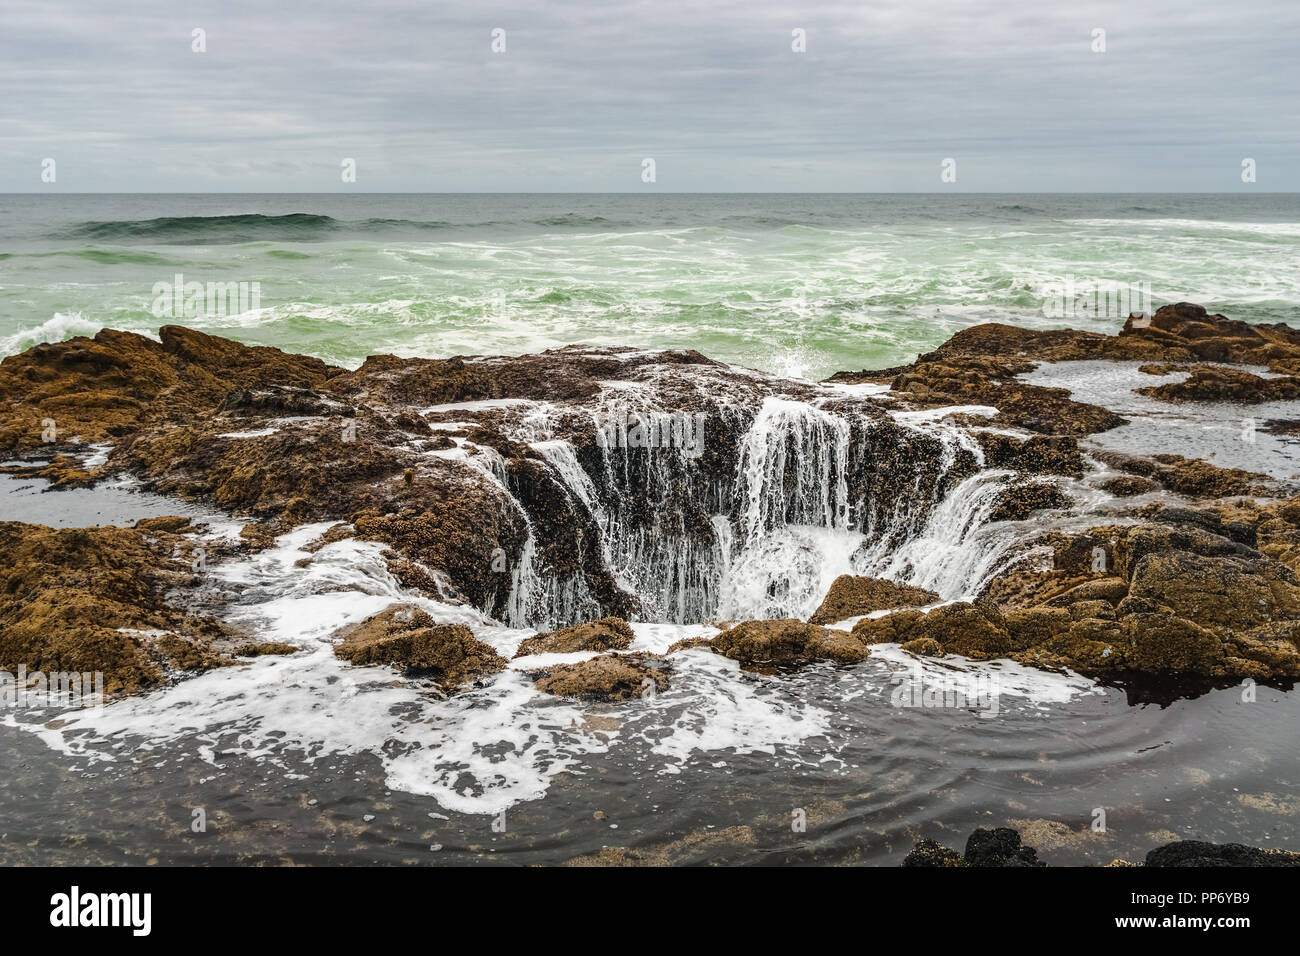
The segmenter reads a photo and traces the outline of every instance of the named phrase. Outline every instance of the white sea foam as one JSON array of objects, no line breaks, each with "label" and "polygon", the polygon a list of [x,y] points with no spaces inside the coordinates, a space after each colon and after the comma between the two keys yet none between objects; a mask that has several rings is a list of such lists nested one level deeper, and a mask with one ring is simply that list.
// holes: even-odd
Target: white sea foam
[{"label": "white sea foam", "polygon": [[103,323],[91,320],[79,313],[55,313],[51,318],[34,327],[18,331],[0,339],[0,355],[8,355],[19,352],[44,342],[59,342],[77,335],[93,336],[104,327]]}]

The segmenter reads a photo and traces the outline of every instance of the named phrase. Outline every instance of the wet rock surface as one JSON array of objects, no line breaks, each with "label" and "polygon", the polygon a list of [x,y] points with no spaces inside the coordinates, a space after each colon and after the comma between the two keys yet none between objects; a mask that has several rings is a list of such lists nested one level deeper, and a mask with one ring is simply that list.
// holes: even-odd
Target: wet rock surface
[{"label": "wet rock surface", "polygon": [[1138,389],[1138,393],[1169,402],[1195,402],[1216,401],[1255,404],[1272,401],[1294,400],[1300,396],[1300,378],[1293,376],[1265,378],[1243,370],[1213,366],[1193,367],[1188,378],[1183,381]]},{"label": "wet rock surface", "polygon": [[[65,456],[26,469],[72,487],[126,472],[152,492],[210,503],[257,519],[263,541],[305,522],[335,520],[350,526],[355,536],[391,546],[394,573],[434,598],[464,603],[515,625],[565,626],[604,616],[695,621],[717,611],[722,549],[738,537],[750,541],[786,523],[887,526],[898,539],[914,531],[951,486],[977,469],[974,446],[952,449],[947,436],[898,424],[877,402],[801,382],[755,375],[686,351],[566,348],[531,356],[434,360],[373,356],[353,371],[168,325],[160,341],[111,330],[10,356],[0,366],[0,449]],[[100,442],[107,460],[83,468],[89,442]],[[808,453],[824,461],[810,473],[794,460]],[[907,522],[893,521],[900,502],[910,499]],[[841,485],[823,502],[831,470]],[[778,502],[771,483],[790,483]],[[725,536],[714,520],[721,514],[731,526]]]},{"label": "wet rock surface", "polygon": [[[1182,302],[1161,307],[1144,326],[1130,319],[1116,336],[1070,330],[1040,331],[993,323],[963,329],[936,350],[921,356],[911,366],[885,370],[837,373],[831,380],[845,382],[889,382],[896,393],[915,404],[931,407],[947,404],[974,403],[998,407],[997,422],[1051,435],[1086,435],[1122,425],[1123,418],[1098,406],[1072,401],[1064,390],[1028,385],[1015,378],[1038,363],[1103,359],[1144,362],[1151,366],[1190,365],[1209,362],[1264,366],[1280,374],[1291,373],[1300,359],[1300,332],[1283,325],[1253,325],[1212,314],[1200,305]],[[1142,391],[1167,401],[1224,400],[1256,402],[1296,396],[1300,389],[1294,377],[1266,379],[1237,370],[1197,368],[1188,383],[1151,387]]]}]

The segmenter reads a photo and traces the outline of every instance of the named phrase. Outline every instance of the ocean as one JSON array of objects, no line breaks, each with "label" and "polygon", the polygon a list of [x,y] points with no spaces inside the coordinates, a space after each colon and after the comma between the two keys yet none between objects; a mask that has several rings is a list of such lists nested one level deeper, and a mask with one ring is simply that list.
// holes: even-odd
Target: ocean
[{"label": "ocean", "polygon": [[[0,355],[108,327],[151,333],[172,322],[353,367],[374,352],[440,357],[461,354],[521,354],[575,343],[697,349],[711,357],[782,375],[820,379],[837,370],[899,365],[940,344],[962,327],[986,321],[1115,331],[1124,315],[1045,308],[1054,288],[1111,284],[1149,296],[1153,306],[1185,299],[1251,322],[1300,320],[1300,203],[1298,195],[1004,194],[500,194],[16,195],[0,195]],[[192,315],[157,308],[159,284],[173,285],[236,282],[252,293],[242,301],[201,302]]]}]

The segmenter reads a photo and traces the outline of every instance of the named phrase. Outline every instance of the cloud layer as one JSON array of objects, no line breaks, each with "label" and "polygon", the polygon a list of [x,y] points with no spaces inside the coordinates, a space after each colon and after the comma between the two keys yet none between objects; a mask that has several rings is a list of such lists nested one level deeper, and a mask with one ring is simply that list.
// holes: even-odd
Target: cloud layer
[{"label": "cloud layer", "polygon": [[[1300,8],[1293,0],[1245,0],[1193,9],[1183,0],[1056,5],[1022,0],[899,0],[787,4],[765,0],[717,0],[688,4],[626,0],[460,3],[319,0],[310,4],[231,2],[44,3],[0,1],[0,191],[445,191],[474,190],[1089,191],[1295,191],[1300,169],[1300,74],[1295,55]],[[1256,184],[1241,183],[1241,162],[1249,156],[1259,165]],[[357,183],[340,181],[344,158],[356,159]],[[940,182],[941,161],[957,162],[957,182]],[[56,160],[57,182],[41,183],[43,159]],[[655,159],[656,182],[642,182],[642,160]],[[192,52],[194,29],[205,30],[207,52]],[[495,28],[505,30],[505,52],[490,48]],[[791,50],[796,28],[806,34],[806,53]],[[1094,52],[1096,28],[1105,30],[1105,52]]]}]

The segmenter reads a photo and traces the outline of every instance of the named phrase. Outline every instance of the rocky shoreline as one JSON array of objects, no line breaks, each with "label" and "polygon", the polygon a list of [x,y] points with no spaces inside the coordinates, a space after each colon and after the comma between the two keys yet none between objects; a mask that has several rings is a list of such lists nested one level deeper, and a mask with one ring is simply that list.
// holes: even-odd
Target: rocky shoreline
[{"label": "rocky shoreline", "polygon": [[[1129,674],[1287,682],[1300,675],[1300,496],[1290,480],[1174,455],[1130,456],[1084,447],[1086,437],[1123,424],[1116,412],[1019,379],[1040,362],[1139,361],[1159,372],[1186,370],[1186,382],[1146,390],[1164,403],[1253,402],[1294,395],[1300,380],[1300,330],[1240,323],[1181,302],[1112,335],[983,325],[967,329],[908,367],[838,374],[822,385],[772,378],[712,361],[698,353],[571,348],[515,358],[404,359],[374,355],[354,371],[169,325],[154,339],[114,330],[33,348],[0,361],[0,445],[12,459],[0,472],[49,480],[52,493],[128,474],[144,489],[249,516],[236,542],[215,543],[185,519],[149,519],[130,528],[52,529],[10,521],[0,525],[6,580],[0,603],[0,668],[105,671],[110,691],[132,692],[269,649],[204,608],[194,550],[203,547],[206,561],[259,550],[304,522],[335,522],[315,546],[351,537],[384,545],[390,572],[408,589],[542,634],[532,652],[602,651],[604,663],[538,671],[538,688],[575,697],[627,699],[667,682],[668,661],[625,654],[626,620],[715,621],[717,635],[683,642],[670,653],[710,650],[772,675],[814,661],[855,662],[886,642],[919,656],[957,654],[1113,679]],[[913,540],[956,491],[987,475],[999,477],[969,521],[1034,523],[1054,513],[1075,519],[1026,531],[966,600],[952,601],[895,561],[893,575],[843,574],[818,595],[797,566],[769,575],[751,613],[737,614],[722,585],[788,526],[817,526],[858,536],[882,555]],[[449,693],[507,664],[464,628],[389,609],[343,637],[336,653],[355,664],[396,665],[441,679]],[[1105,502],[1092,526],[1073,493],[1091,479]],[[787,610],[810,597],[815,610],[801,618],[752,611]],[[1267,368],[1267,377],[1210,362]],[[691,445],[692,416],[704,439]]]}]

